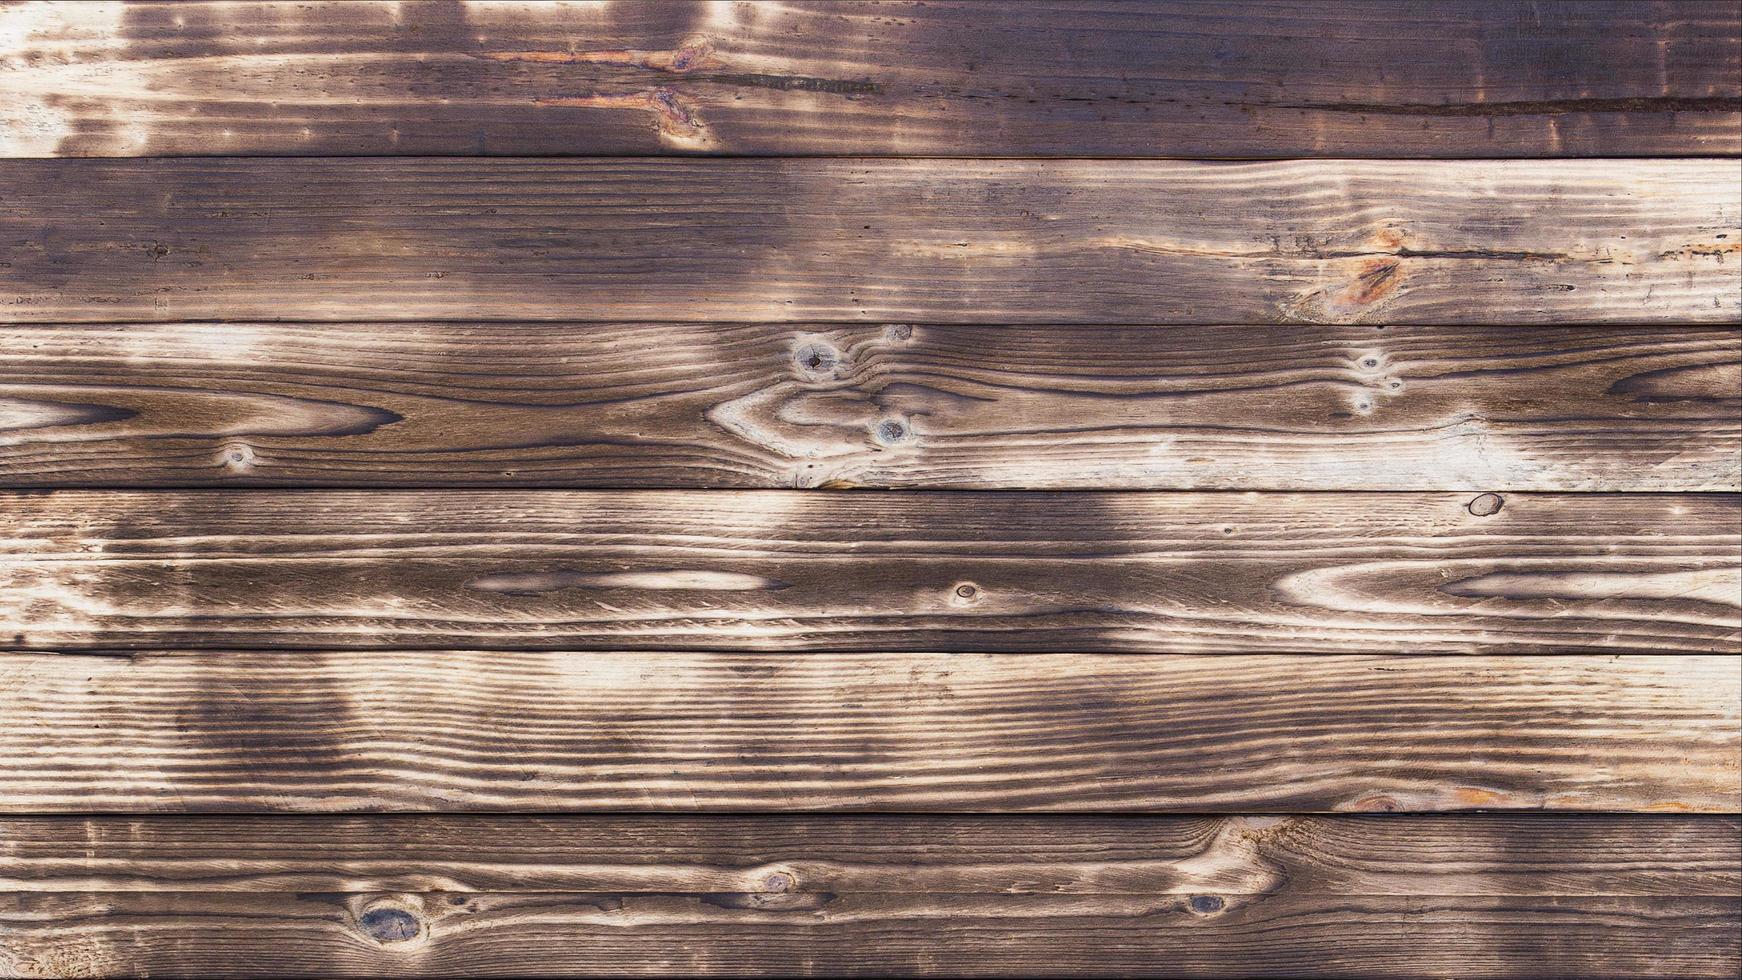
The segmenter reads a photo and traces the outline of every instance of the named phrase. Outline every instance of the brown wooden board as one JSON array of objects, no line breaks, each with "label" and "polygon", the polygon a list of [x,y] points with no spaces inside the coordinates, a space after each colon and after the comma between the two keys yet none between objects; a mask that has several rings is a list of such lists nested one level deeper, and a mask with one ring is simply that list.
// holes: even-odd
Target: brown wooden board
[{"label": "brown wooden board", "polygon": [[631,324],[179,324],[0,326],[0,483],[9,486],[319,486],[828,487],[1168,489],[1729,491],[1742,490],[1742,337],[1735,329],[1316,326],[1200,327]]},{"label": "brown wooden board", "polygon": [[10,940],[0,964],[23,976],[97,976],[136,971],[156,977],[411,976],[868,976],[1301,977],[1305,976],[1472,977],[1615,976],[1734,977],[1738,960],[1739,899],[1733,897],[1439,896],[1359,896],[1326,901],[1311,895],[1211,908],[1205,897],[889,894],[765,899],[760,895],[442,894],[355,895],[351,894],[120,894],[0,895],[0,933]]},{"label": "brown wooden board", "polygon": [[599,976],[1732,977],[1742,971],[1742,12],[1735,0],[1021,0],[474,0],[137,3],[0,2],[0,977]]},{"label": "brown wooden board", "polygon": [[686,2],[27,3],[5,10],[0,26],[0,156],[524,154],[662,154],[981,156],[1509,157],[1733,154],[1742,149],[1742,19],[1734,2],[1509,2],[1502,0],[1256,4],[1201,2],[774,4]]},{"label": "brown wooden board", "polygon": [[350,320],[777,321],[1196,324],[1314,322],[1539,324],[1736,323],[1742,295],[1742,199],[1735,160],[1193,162],[1189,161],[373,159],[71,160],[0,160],[0,317],[10,321]]},{"label": "brown wooden board", "polygon": [[1465,813],[1453,815],[1170,817],[877,814],[739,815],[475,815],[69,816],[0,818],[0,892],[515,892],[833,894],[883,893],[1268,896],[1284,890],[1320,896],[1733,896],[1742,885],[1742,821],[1733,816]]},{"label": "brown wooden board", "polygon": [[843,650],[1421,652],[1742,652],[1742,505],[1737,495],[1452,494],[820,493],[802,491],[59,491],[0,493],[9,531],[0,541],[0,645],[24,648],[240,647]]},{"label": "brown wooden board", "polygon": [[1735,895],[1742,873],[1736,817],[1473,815],[1446,817],[1062,818],[879,816],[32,818],[0,820],[0,945],[13,976],[149,971],[152,975],[321,973],[768,973],[1302,975],[1337,971],[1370,975],[1537,976],[1556,973],[1723,976],[1738,962]]},{"label": "brown wooden board", "polygon": [[14,708],[0,720],[1,811],[719,811],[844,810],[1218,812],[1511,809],[1734,812],[1742,807],[1742,682],[1733,656],[1383,657],[1206,655],[780,654],[441,651],[199,652],[102,656],[0,652],[0,679]]}]

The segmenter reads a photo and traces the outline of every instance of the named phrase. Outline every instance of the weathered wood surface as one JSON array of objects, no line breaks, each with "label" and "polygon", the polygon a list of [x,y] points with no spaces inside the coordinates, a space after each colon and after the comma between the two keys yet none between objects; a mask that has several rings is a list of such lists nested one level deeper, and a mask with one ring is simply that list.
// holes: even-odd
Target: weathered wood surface
[{"label": "weathered wood surface", "polygon": [[1172,328],[766,324],[228,324],[0,326],[0,484],[8,486],[270,486],[879,487],[1165,489],[1742,491],[1742,337],[1735,329],[1304,326]]},{"label": "weathered wood surface", "polygon": [[0,810],[9,812],[610,810],[779,812],[784,810],[1242,812],[1504,808],[1734,812],[1742,805],[1742,678],[1730,656],[1395,657],[1085,654],[734,654],[409,651],[244,652],[176,651],[117,656],[0,652],[0,678],[14,707],[0,720]]},{"label": "weathered wood surface", "polygon": [[1258,323],[1300,321],[1404,323],[1737,323],[1742,286],[1742,201],[1735,160],[1150,162],[933,160],[481,160],[428,159],[0,160],[0,318],[10,321],[218,320],[573,320],[1059,323]]},{"label": "weathered wood surface", "polygon": [[1622,3],[1444,0],[1431,4],[1362,2],[1268,5],[1205,2],[977,4],[934,0],[924,3],[136,3],[25,3],[0,10],[0,154],[15,156],[727,153],[776,155],[1358,157],[1663,156],[1742,152],[1742,18],[1733,2]]},{"label": "weathered wood surface", "polygon": [[965,895],[887,894],[834,896],[541,894],[118,894],[0,895],[0,966],[14,976],[282,977],[287,976],[817,976],[1492,977],[1594,976],[1735,977],[1738,960],[1739,901],[1735,897],[1481,896],[1360,896],[1324,902],[1313,896],[1210,908],[1184,896]]},{"label": "weathered wood surface", "polygon": [[1738,962],[1735,895],[1742,873],[1735,817],[1563,816],[1160,818],[900,817],[536,817],[19,819],[0,821],[0,947],[9,976],[134,972],[185,975],[252,973],[565,972],[591,973],[1166,973],[1171,976],[1342,973],[1405,975],[1727,975]]},{"label": "weathered wood surface", "polygon": [[0,645],[31,648],[239,647],[844,650],[1421,652],[1742,651],[1742,498],[1732,495],[945,493],[907,492],[824,494],[801,491],[240,491],[23,491],[0,495]]},{"label": "weathered wood surface", "polygon": [[870,815],[475,815],[69,816],[0,818],[0,892],[455,892],[540,892],[840,895],[869,893],[1272,896],[1282,893],[1321,896],[1734,896],[1742,886],[1742,822],[1736,816],[1466,813],[1462,814],[1221,817]]}]

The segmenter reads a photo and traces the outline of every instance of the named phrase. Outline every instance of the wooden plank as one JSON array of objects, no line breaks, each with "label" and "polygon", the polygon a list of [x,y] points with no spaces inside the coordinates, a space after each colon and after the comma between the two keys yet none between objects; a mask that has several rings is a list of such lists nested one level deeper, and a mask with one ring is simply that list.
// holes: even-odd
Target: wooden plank
[{"label": "wooden plank", "polygon": [[1742,877],[1736,817],[1487,815],[1445,817],[1051,818],[886,816],[726,817],[519,817],[29,818],[0,821],[0,941],[10,976],[98,972],[203,973],[226,956],[275,973],[452,971],[539,972],[1033,972],[1058,945],[1087,952],[1073,969],[1207,975],[1315,971],[1339,955],[1359,974],[1721,975],[1737,961],[1735,894]]},{"label": "wooden plank", "polygon": [[1742,208],[1735,161],[1300,161],[1288,162],[885,160],[485,160],[429,159],[0,160],[1,309],[8,321],[344,320],[779,321],[1030,323],[1199,323],[1344,322],[1537,324],[1678,322],[1736,325],[1742,294]]},{"label": "wooden plank", "polygon": [[924,3],[105,3],[29,3],[5,10],[0,87],[0,155],[19,156],[522,154],[708,153],[1029,156],[1488,157],[1677,155],[1742,152],[1742,17],[1724,0],[1664,4],[1450,0],[1428,5],[1352,0],[1331,4],[1239,5],[1200,2],[979,4],[932,0]]},{"label": "wooden plank", "polygon": [[1732,656],[1394,657],[1083,654],[791,654],[332,651],[320,652],[160,652],[124,656],[0,653],[0,679],[13,706],[0,721],[0,812],[96,811],[790,811],[795,810],[1233,812],[1500,809],[1736,811],[1741,806],[1742,682]]},{"label": "wooden plank", "polygon": [[9,486],[318,486],[869,487],[1376,490],[1742,491],[1742,335],[1733,329],[1281,326],[1191,328],[620,324],[322,324],[0,325],[0,483]]},{"label": "wooden plank", "polygon": [[1738,899],[1731,897],[1357,897],[1322,904],[1306,899],[1197,911],[1188,897],[909,895],[804,896],[523,894],[267,895],[124,893],[112,895],[0,895],[0,966],[15,976],[102,976],[149,971],[152,977],[413,976],[1056,976],[1235,977],[1366,976],[1419,977],[1734,977],[1737,964]]},{"label": "wooden plank", "polygon": [[277,647],[617,649],[1360,652],[1742,651],[1742,498],[1732,495],[945,493],[820,494],[802,491],[241,491],[19,491],[0,495],[0,644],[23,648],[104,649]]},{"label": "wooden plank", "polygon": [[394,892],[835,895],[873,894],[1278,896],[1734,896],[1742,886],[1742,822],[1735,816],[1610,814],[1468,813],[1461,814],[1220,817],[873,815],[469,815],[77,816],[0,818],[0,892],[123,892],[330,893]]}]

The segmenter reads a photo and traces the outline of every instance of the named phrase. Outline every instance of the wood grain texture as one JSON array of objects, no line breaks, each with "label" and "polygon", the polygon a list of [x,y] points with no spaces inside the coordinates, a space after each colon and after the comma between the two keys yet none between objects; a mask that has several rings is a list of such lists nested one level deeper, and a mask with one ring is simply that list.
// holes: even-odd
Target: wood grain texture
[{"label": "wood grain texture", "polygon": [[789,811],[793,810],[1233,812],[1512,809],[1735,812],[1742,804],[1742,680],[1730,656],[1397,657],[912,654],[333,652],[158,652],[124,656],[0,653],[0,678],[14,707],[0,722],[0,810],[15,813],[94,811]]},{"label": "wood grain texture", "polygon": [[[829,974],[1148,973],[1203,976],[1339,972],[1369,975],[1723,975],[1737,963],[1735,894],[1742,871],[1735,817],[1547,816],[1201,818],[902,817],[781,817],[31,818],[0,821],[0,947],[9,976],[144,972],[154,975],[211,975],[226,960],[261,973],[825,973]],[[1068,965],[1046,957],[1080,952]]]},{"label": "wood grain texture", "polygon": [[840,896],[825,903],[762,901],[759,896],[536,894],[259,895],[125,893],[110,895],[0,895],[0,966],[21,977],[103,976],[147,970],[152,977],[415,976],[788,976],[1423,977],[1734,977],[1740,904],[1735,897],[1360,897],[1321,902],[1315,896],[1200,912],[1184,897],[888,895]]},{"label": "wood grain texture", "polygon": [[293,486],[858,487],[1392,490],[1742,491],[1742,336],[1734,329],[1281,326],[1188,328],[621,324],[238,324],[0,325],[0,484],[11,486]]},{"label": "wood grain texture", "polygon": [[818,494],[804,491],[240,491],[17,491],[0,496],[8,520],[0,544],[0,644],[28,648],[242,647],[841,650],[1486,652],[1619,651],[1742,652],[1742,498],[1732,495],[945,493]]},{"label": "wood grain texture", "polygon": [[300,892],[573,892],[637,894],[851,895],[855,894],[1275,896],[1279,893],[1320,896],[1734,896],[1742,885],[1742,823],[1736,816],[1623,814],[1465,813],[1458,814],[1220,817],[1198,816],[974,816],[917,814],[737,815],[471,815],[73,816],[0,818],[0,892],[202,892],[249,893]]},{"label": "wood grain texture", "polygon": [[933,160],[490,160],[483,159],[0,160],[1,318],[12,322],[234,320],[495,320],[1059,323],[1220,323],[1323,322],[1551,324],[1662,322],[1736,324],[1742,295],[1742,199],[1735,160],[1150,162]]},{"label": "wood grain texture", "polygon": [[1661,156],[1742,152],[1742,22],[1733,3],[1515,2],[1476,0],[1403,5],[1375,0],[1257,5],[1206,2],[1088,3],[445,3],[23,3],[0,13],[0,154],[15,156],[522,154],[711,153],[773,155],[1362,157]]}]

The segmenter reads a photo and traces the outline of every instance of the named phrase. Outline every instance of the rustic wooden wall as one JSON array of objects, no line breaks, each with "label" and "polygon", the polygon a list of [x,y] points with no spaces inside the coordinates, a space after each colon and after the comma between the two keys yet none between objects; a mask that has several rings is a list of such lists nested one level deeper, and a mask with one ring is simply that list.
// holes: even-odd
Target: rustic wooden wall
[{"label": "rustic wooden wall", "polygon": [[0,976],[785,975],[1736,977],[1742,964],[1742,14],[1729,0],[691,2],[680,0],[49,3],[0,5]]}]

